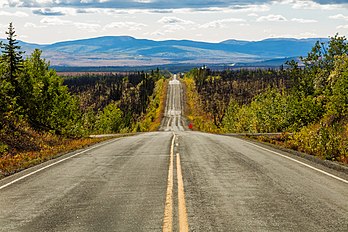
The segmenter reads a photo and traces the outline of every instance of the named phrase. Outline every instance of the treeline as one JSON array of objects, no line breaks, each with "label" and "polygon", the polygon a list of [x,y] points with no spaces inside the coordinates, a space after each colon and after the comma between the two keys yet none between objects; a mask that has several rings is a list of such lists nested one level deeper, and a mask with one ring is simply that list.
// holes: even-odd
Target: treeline
[{"label": "treeline", "polygon": [[117,74],[111,73],[107,74],[87,74],[76,76],[70,76],[64,77],[64,82],[68,87],[71,93],[77,96],[83,116],[82,120],[84,128],[93,133],[111,133],[137,131],[145,130],[139,128],[138,123],[141,122],[149,109],[150,102],[154,99],[156,94],[155,89],[157,85],[162,86],[163,82],[162,75],[158,69],[149,73],[141,72],[122,74]]},{"label": "treeline", "polygon": [[280,139],[286,146],[331,160],[338,160],[344,162],[348,162],[348,48],[347,38],[336,35],[329,40],[328,44],[317,42],[306,57],[301,57],[301,64],[293,61],[287,63],[288,68],[276,70],[247,70],[215,72],[205,68],[197,69],[190,72],[186,77],[194,80],[194,90],[199,98],[199,104],[212,123],[210,127],[219,132],[294,132],[294,136],[288,136]]},{"label": "treeline", "polygon": [[252,101],[254,97],[270,88],[279,89],[285,89],[290,87],[291,83],[290,84],[289,72],[283,69],[281,70],[274,70],[270,69],[266,70],[259,69],[255,70],[250,70],[244,69],[232,71],[231,70],[219,71],[213,71],[205,67],[192,70],[186,74],[186,78],[190,78],[194,80],[195,89],[199,95],[203,111],[207,112],[212,119],[215,127],[219,128],[223,127],[222,123],[231,100],[232,99],[241,105],[248,104]]},{"label": "treeline", "polygon": [[[59,141],[58,137],[65,138],[79,138],[92,133],[114,133],[147,130],[149,126],[145,127],[140,124],[144,119],[148,125],[149,123],[145,116],[152,110],[148,108],[155,100],[159,106],[157,94],[162,94],[165,82],[159,70],[148,73],[140,72],[123,75],[106,75],[98,76],[88,75],[76,77],[63,78],[57,75],[56,71],[50,68],[50,63],[41,57],[42,51],[36,50],[30,55],[25,58],[16,38],[15,31],[11,22],[7,33],[7,42],[1,45],[0,74],[0,157],[4,154],[16,154],[22,151],[37,151],[50,144],[49,138],[55,141]],[[151,120],[156,122],[156,118],[161,116],[157,111]]]}]

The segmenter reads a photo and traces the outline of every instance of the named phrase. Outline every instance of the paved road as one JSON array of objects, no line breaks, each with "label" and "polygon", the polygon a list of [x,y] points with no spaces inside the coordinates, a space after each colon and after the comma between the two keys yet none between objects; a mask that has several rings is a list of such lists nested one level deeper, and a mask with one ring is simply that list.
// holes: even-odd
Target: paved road
[{"label": "paved road", "polygon": [[162,227],[167,179],[169,150],[172,133],[150,133],[136,136],[118,139],[113,142],[72,158],[0,190],[0,231],[160,231]]},{"label": "paved road", "polygon": [[184,131],[184,121],[182,115],[183,110],[182,109],[182,91],[182,87],[180,82],[177,78],[176,74],[174,74],[172,79],[169,83],[168,91],[167,96],[167,100],[165,110],[164,118],[161,124],[161,128],[159,129],[162,131]]},{"label": "paved road", "polygon": [[[173,128],[169,122],[168,131],[140,134],[135,136],[116,139],[79,153],[67,155],[59,164],[52,162],[20,173],[0,181],[0,231],[163,231],[337,231],[348,231],[348,176],[279,151],[242,140],[238,138],[187,131],[180,131],[178,124]],[[176,106],[168,110],[180,108]]]},{"label": "paved road", "polygon": [[[189,226],[192,231],[348,231],[348,181],[339,180],[279,155],[284,153],[277,151],[277,154],[254,145],[236,138],[192,132],[185,132],[179,138],[179,150],[182,157],[182,162]],[[344,180],[348,180],[346,175]]]}]

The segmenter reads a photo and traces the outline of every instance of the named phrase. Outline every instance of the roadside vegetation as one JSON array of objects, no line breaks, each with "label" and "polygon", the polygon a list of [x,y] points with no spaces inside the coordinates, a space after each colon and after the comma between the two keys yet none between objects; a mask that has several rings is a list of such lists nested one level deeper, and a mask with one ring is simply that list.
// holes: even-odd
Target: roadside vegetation
[{"label": "roadside vegetation", "polygon": [[[190,120],[195,124],[197,129],[202,129],[206,131],[220,133],[239,133],[246,132],[257,133],[280,132],[284,134],[272,138],[268,137],[261,137],[260,139],[313,155],[324,159],[348,163],[348,43],[346,37],[336,36],[331,38],[328,44],[317,42],[306,57],[301,57],[300,65],[297,61],[288,62],[285,68],[274,70],[260,70],[212,71],[205,67],[192,70],[186,75],[187,103],[190,110],[194,106],[200,106],[199,115],[189,115]],[[209,120],[200,120],[204,118]]]},{"label": "roadside vegetation", "polygon": [[204,104],[201,100],[202,99],[197,90],[195,83],[194,78],[187,78],[187,76],[183,80],[184,87],[185,91],[185,114],[188,120],[191,124],[193,130],[203,131],[212,133],[220,131],[219,129],[213,122],[212,116],[205,111]]},{"label": "roadside vegetation", "polygon": [[161,119],[165,95],[166,81],[159,69],[148,73],[142,72],[119,74],[86,75],[78,76],[60,77],[50,66],[49,62],[41,57],[42,52],[38,49],[26,57],[18,44],[14,28],[11,22],[7,33],[7,43],[1,44],[0,71],[0,178],[31,166],[56,157],[65,152],[80,148],[104,140],[100,138],[87,138],[90,134],[113,133],[122,133],[155,130]]},{"label": "roadside vegetation", "polygon": [[70,93],[76,97],[79,103],[79,108],[82,115],[81,120],[83,133],[104,134],[117,133],[138,132],[149,131],[150,129],[155,130],[157,122],[161,119],[161,112],[157,111],[161,104],[163,109],[163,93],[166,81],[159,70],[148,73],[143,72],[125,73],[122,74],[118,73],[88,74],[63,76],[64,83],[68,88]]}]

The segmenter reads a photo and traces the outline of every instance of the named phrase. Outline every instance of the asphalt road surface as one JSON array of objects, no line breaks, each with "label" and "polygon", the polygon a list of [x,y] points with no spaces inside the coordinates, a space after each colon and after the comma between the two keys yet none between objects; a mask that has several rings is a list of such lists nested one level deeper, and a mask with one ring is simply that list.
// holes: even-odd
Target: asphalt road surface
[{"label": "asphalt road surface", "polygon": [[[348,176],[303,159],[266,146],[232,137],[180,130],[180,123],[170,124],[160,132],[139,134],[135,136],[120,138],[71,154],[4,179],[0,181],[0,231],[149,231],[335,231],[348,231]],[[179,103],[167,110],[180,110]]]},{"label": "asphalt road surface", "polygon": [[174,75],[172,80],[169,83],[167,96],[167,100],[165,109],[164,118],[162,121],[160,130],[163,131],[184,131],[184,123],[182,115],[182,91],[183,93],[182,88],[180,81],[178,80],[176,75]]}]

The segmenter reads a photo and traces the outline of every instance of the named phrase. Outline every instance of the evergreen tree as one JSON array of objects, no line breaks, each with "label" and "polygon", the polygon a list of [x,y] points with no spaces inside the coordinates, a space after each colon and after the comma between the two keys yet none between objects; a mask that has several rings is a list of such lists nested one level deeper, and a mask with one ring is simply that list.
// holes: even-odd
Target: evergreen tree
[{"label": "evergreen tree", "polygon": [[17,98],[13,97],[13,91],[14,93],[13,87],[10,82],[7,81],[5,77],[5,64],[4,62],[0,62],[0,133],[4,126],[7,124],[13,113],[14,107],[16,104],[16,99]]},{"label": "evergreen tree", "polygon": [[22,63],[23,61],[22,54],[25,52],[20,51],[20,47],[16,38],[15,30],[13,26],[12,21],[9,25],[8,31],[6,33],[7,37],[7,41],[8,43],[3,45],[3,58],[5,62],[8,66],[7,68],[8,76],[7,74],[8,80],[14,87],[16,92],[18,86],[16,78],[18,70],[22,67]]}]

